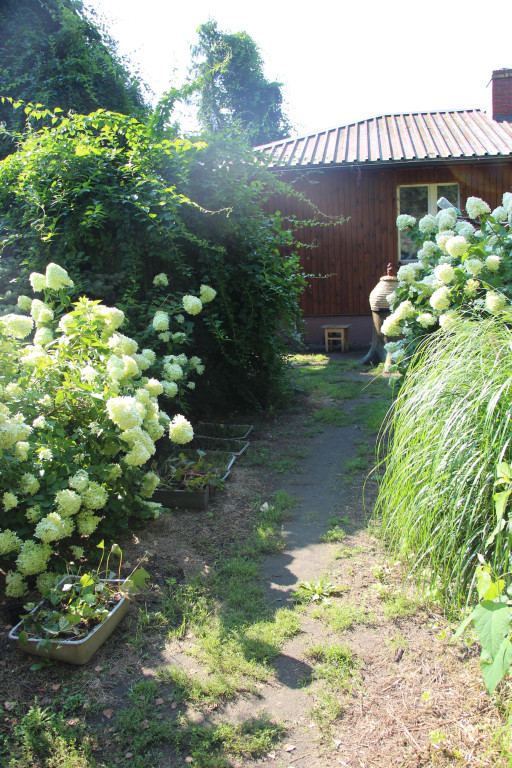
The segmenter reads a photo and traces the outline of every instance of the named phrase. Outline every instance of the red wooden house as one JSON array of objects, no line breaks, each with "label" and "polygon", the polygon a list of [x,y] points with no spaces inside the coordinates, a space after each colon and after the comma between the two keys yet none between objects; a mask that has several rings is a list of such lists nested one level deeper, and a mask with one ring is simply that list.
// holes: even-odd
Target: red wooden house
[{"label": "red wooden house", "polygon": [[[407,245],[401,241],[395,224],[398,213],[409,213],[418,217],[437,212],[437,199],[443,195],[462,209],[469,196],[481,197],[494,207],[500,204],[503,192],[512,189],[512,68],[493,72],[493,119],[481,110],[388,115],[302,137],[286,139],[256,148],[268,160],[268,165],[316,204],[325,213],[350,219],[341,226],[318,227],[313,234],[317,247],[302,250],[302,265],[306,273],[325,276],[310,279],[302,301],[307,342],[319,343],[323,340],[322,324],[351,323],[350,342],[367,342],[371,340],[371,319],[368,296],[390,262],[397,267],[407,255]],[[311,218],[310,209],[284,199],[277,202],[281,211]],[[311,240],[311,231],[297,233],[306,242]]]}]

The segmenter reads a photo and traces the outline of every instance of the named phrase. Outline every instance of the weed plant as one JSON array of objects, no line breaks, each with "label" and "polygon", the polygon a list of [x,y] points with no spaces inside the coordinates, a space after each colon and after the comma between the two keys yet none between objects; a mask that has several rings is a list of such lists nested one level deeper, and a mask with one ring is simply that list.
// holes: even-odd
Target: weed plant
[{"label": "weed plant", "polygon": [[508,569],[498,540],[492,552],[486,552],[486,541],[496,525],[492,498],[498,461],[510,459],[512,388],[512,332],[507,324],[512,318],[492,318],[487,320],[461,319],[449,333],[439,333],[429,338],[414,356],[391,415],[380,443],[383,474],[374,514],[381,519],[382,532],[408,571],[414,571],[421,583],[441,592],[448,605],[457,605],[467,599],[479,553],[488,556],[500,573]]}]

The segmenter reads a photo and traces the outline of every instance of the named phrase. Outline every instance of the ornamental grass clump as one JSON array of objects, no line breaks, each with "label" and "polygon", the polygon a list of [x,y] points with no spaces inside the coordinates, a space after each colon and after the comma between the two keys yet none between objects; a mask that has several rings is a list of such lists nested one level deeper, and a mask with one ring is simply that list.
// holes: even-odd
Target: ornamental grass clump
[{"label": "ornamental grass clump", "polygon": [[[124,312],[83,297],[71,304],[69,293],[74,286],[65,269],[51,263],[44,274],[32,273],[29,280],[35,292],[44,294],[44,299],[24,297],[18,304],[18,311],[0,317],[0,573],[5,574],[5,594],[18,598],[36,584],[41,593],[55,584],[71,559],[81,559],[95,537],[115,538],[135,522],[158,516],[163,507],[151,500],[160,478],[145,467],[156,451],[155,443],[167,432],[172,442],[183,444],[193,440],[193,428],[180,413],[172,418],[159,408],[158,395],[176,393],[175,379],[185,384],[190,371],[203,372],[199,358],[169,356],[161,361],[150,347],[138,352],[138,342],[119,331],[124,323]],[[148,374],[151,369],[163,379]],[[215,296],[212,288],[208,300]]]},{"label": "ornamental grass clump", "polygon": [[440,331],[427,339],[414,355],[403,381],[403,385],[386,425],[387,430],[380,443],[382,477],[374,514],[381,520],[383,535],[390,543],[398,559],[424,583],[441,590],[449,605],[464,602],[478,562],[477,555],[487,556],[499,571],[508,570],[508,563],[497,562],[501,556],[498,541],[487,543],[496,525],[493,497],[497,465],[502,461],[510,461],[512,393],[512,313],[486,319],[457,318],[448,332]]},{"label": "ornamental grass clump", "polygon": [[505,192],[502,205],[492,211],[487,203],[479,198],[469,197],[466,203],[466,218],[454,208],[440,210],[436,216],[427,215],[417,222],[414,217],[402,214],[397,220],[397,226],[418,248],[417,261],[402,265],[398,271],[398,286],[388,299],[392,311],[382,324],[382,333],[392,340],[386,347],[402,374],[406,369],[409,360],[425,335],[439,330],[448,331],[456,314],[478,314],[484,317],[500,313],[512,296],[512,193]]}]

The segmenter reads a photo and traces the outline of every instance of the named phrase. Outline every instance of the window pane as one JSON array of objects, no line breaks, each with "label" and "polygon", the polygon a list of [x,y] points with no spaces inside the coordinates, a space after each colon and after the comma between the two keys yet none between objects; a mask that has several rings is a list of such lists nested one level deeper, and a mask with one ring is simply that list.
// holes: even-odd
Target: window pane
[{"label": "window pane", "polygon": [[[399,213],[412,215],[418,220],[428,213],[428,188],[426,184],[419,186],[414,186],[400,187],[399,192]],[[408,236],[406,232],[400,232],[400,259],[403,260],[414,258],[418,249]]]},{"label": "window pane", "polygon": [[437,186],[437,199],[444,197],[457,208],[459,207],[459,184],[441,184]]}]

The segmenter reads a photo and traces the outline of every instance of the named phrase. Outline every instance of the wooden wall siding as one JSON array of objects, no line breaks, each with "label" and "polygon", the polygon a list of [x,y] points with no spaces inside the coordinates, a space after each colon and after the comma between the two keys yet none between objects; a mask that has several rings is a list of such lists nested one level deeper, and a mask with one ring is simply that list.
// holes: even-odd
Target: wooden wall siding
[{"label": "wooden wall siding", "polygon": [[[483,197],[493,208],[501,203],[502,193],[512,189],[512,161],[500,163],[467,165],[438,165],[434,167],[391,167],[369,168],[353,167],[340,169],[316,170],[306,179],[295,181],[294,186],[309,197],[324,213],[337,216],[342,215],[350,219],[340,227],[333,226],[299,229],[296,234],[302,242],[316,244],[315,248],[302,248],[301,255],[304,272],[318,276],[310,279],[302,299],[302,308],[305,315],[365,315],[369,313],[368,296],[390,262],[398,267],[398,243],[395,223],[397,214],[397,189],[399,185],[429,183],[459,183],[462,208],[469,196]],[[278,200],[278,206],[281,211],[309,218],[312,213],[304,206],[293,208],[293,200]],[[282,178],[290,180],[289,174],[282,172]]]}]

